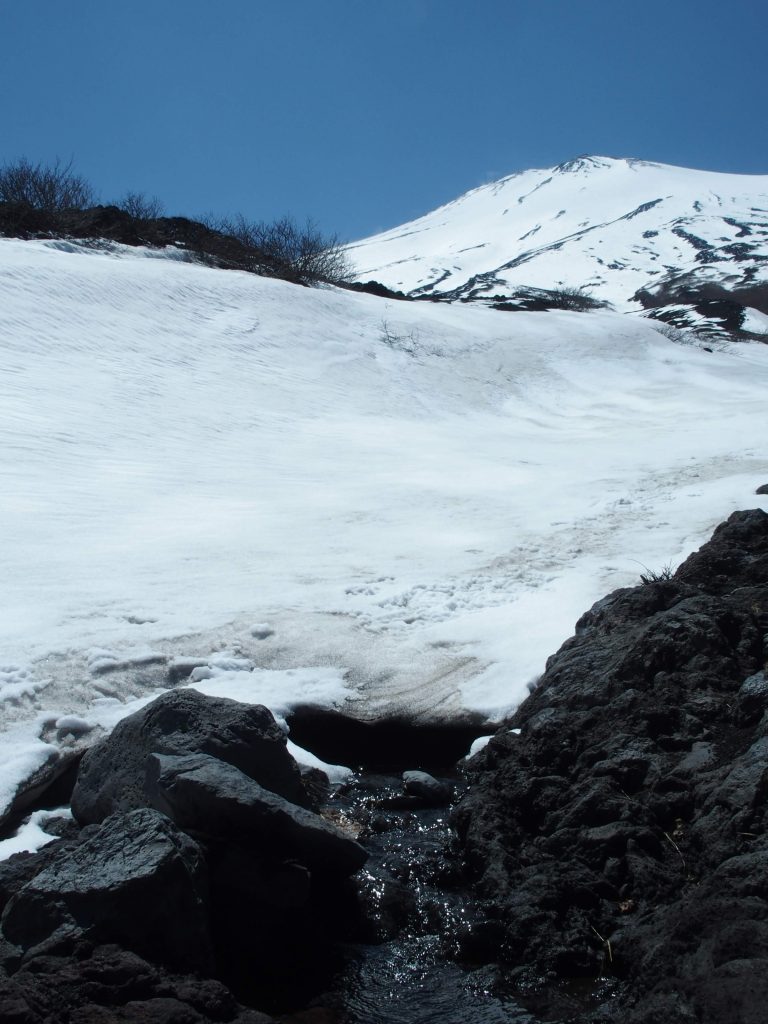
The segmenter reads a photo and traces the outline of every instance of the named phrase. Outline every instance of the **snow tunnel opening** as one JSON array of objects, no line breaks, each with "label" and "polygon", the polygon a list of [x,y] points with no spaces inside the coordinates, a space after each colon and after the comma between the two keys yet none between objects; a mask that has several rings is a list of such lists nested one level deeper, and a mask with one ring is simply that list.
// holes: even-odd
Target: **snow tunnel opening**
[{"label": "snow tunnel opening", "polygon": [[448,772],[467,754],[474,740],[493,731],[495,727],[480,716],[468,715],[460,720],[448,722],[424,722],[400,716],[385,717],[371,721],[361,720],[338,711],[308,706],[297,706],[286,718],[292,741],[326,762],[368,771],[397,772],[415,768],[438,774]]}]

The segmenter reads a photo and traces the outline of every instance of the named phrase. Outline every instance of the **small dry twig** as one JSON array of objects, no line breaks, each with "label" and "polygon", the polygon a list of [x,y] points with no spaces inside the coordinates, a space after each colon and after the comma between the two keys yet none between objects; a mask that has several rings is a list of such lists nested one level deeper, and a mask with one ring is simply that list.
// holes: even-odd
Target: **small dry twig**
[{"label": "small dry twig", "polygon": [[684,857],[678,845],[672,838],[669,833],[665,832],[663,834],[676,851],[681,860],[683,867],[684,871],[687,871],[687,865]]},{"label": "small dry twig", "polygon": [[612,950],[610,940],[604,938],[594,927],[590,925],[590,927],[593,932],[603,944],[607,951],[608,959],[609,963],[613,963]]}]

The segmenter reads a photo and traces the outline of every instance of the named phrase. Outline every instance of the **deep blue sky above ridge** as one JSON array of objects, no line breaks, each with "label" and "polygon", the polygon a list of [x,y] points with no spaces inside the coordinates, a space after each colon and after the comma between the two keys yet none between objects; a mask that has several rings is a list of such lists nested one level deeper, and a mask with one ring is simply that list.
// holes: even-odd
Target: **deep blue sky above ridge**
[{"label": "deep blue sky above ridge", "polygon": [[0,0],[0,164],[25,155],[34,160],[70,159],[108,201],[131,189],[159,196],[170,214],[242,213],[257,220],[286,214],[313,218],[324,230],[352,240],[408,221],[484,182],[527,168],[550,166],[583,153],[633,157],[711,170],[768,174],[764,41],[768,32],[767,0],[523,0],[167,0],[28,0]]}]

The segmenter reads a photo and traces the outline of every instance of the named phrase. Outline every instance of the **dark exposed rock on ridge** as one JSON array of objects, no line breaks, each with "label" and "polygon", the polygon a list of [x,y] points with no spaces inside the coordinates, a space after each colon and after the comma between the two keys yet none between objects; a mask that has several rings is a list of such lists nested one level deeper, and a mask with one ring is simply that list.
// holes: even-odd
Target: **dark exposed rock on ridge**
[{"label": "dark exposed rock on ridge", "polygon": [[181,217],[152,216],[151,211],[131,212],[123,206],[101,205],[84,208],[44,208],[29,201],[0,202],[0,235],[29,239],[59,239],[78,242],[86,247],[100,249],[109,248],[110,243],[176,250],[177,258],[223,269],[239,270],[282,279],[296,284],[309,285],[324,281],[338,283],[346,279],[346,270],[336,238],[323,239],[310,225],[304,230],[298,229],[286,218],[266,228],[266,233],[261,233],[261,225],[254,225],[243,232],[237,222],[223,221],[218,224]]},{"label": "dark exposed rock on ridge", "polygon": [[516,965],[512,975],[538,1008],[558,1017],[557,988],[573,977],[614,979],[610,1001],[571,1020],[716,1024],[758,1024],[768,1003],[768,627],[768,514],[758,510],[735,513],[671,578],[616,592],[599,602],[577,623],[576,634],[551,658],[535,692],[472,763],[469,793],[454,814],[464,860],[487,907],[481,959]]}]

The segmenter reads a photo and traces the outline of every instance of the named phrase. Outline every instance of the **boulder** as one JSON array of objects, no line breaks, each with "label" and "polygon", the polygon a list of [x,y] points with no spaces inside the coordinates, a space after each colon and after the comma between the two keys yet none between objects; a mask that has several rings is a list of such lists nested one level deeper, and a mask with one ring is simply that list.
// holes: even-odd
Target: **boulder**
[{"label": "boulder", "polygon": [[208,841],[232,841],[250,846],[258,856],[282,860],[294,860],[312,870],[341,875],[352,874],[363,866],[367,858],[365,850],[337,827],[313,812],[294,804],[261,786],[234,766],[205,754],[192,754],[184,756],[153,754],[148,759],[146,794],[152,805],[166,814],[181,828]]},{"label": "boulder", "polygon": [[119,723],[110,735],[88,750],[81,762],[72,798],[72,810],[78,821],[84,824],[101,822],[109,815],[146,806],[144,787],[147,757],[151,753],[182,755],[203,752],[233,765],[265,788],[287,799],[304,805],[307,801],[298,767],[287,749],[286,737],[267,708],[203,695],[192,689],[177,689],[167,693]]},{"label": "boulder", "polygon": [[[0,978],[14,973],[21,961],[21,950],[0,936]],[[4,1019],[0,1014],[0,1020]]]},{"label": "boulder", "polygon": [[212,971],[213,959],[208,930],[207,877],[202,853],[198,845],[158,811],[144,808],[107,819],[101,828],[71,848],[52,849],[46,863],[7,903],[0,924],[3,937],[32,957],[44,949],[56,951],[83,937],[96,942],[115,942],[166,966]]},{"label": "boulder", "polygon": [[426,806],[438,807],[448,805],[452,797],[452,788],[446,783],[441,781],[424,771],[410,770],[402,773],[404,790],[408,794],[420,798]]},{"label": "boulder", "polygon": [[768,676],[765,671],[761,671],[747,678],[740,688],[737,699],[740,722],[746,725],[758,721],[768,709]]}]

